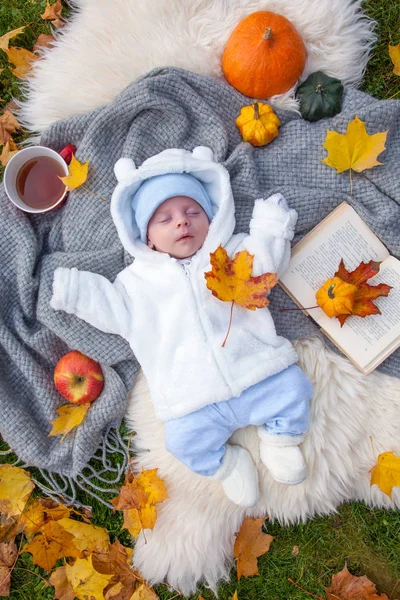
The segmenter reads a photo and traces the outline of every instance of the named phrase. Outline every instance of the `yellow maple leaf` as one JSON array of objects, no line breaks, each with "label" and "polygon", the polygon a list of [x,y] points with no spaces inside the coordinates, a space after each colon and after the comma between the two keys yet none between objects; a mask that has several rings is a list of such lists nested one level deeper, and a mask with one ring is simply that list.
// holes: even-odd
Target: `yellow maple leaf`
[{"label": "yellow maple leaf", "polygon": [[340,173],[349,169],[357,172],[361,172],[374,166],[382,164],[377,159],[379,154],[386,149],[385,144],[388,131],[369,135],[366,130],[365,122],[361,121],[357,115],[354,120],[348,123],[346,134],[341,134],[327,129],[327,136],[323,145],[328,151],[328,155],[322,162],[335,169]]},{"label": "yellow maple leaf", "polygon": [[42,528],[41,532],[34,537],[32,541],[27,544],[23,547],[22,552],[28,552],[32,554],[33,562],[47,571],[50,572],[58,559],[64,557],[80,557],[81,553],[76,547],[74,543],[74,536],[69,533],[55,521],[50,521]]},{"label": "yellow maple leaf", "polygon": [[212,270],[203,274],[207,283],[207,288],[210,289],[213,295],[222,301],[231,302],[231,308],[229,325],[227,334],[221,346],[224,347],[231,328],[233,307],[235,303],[250,310],[266,307],[269,303],[267,295],[271,288],[276,285],[277,281],[276,273],[265,273],[256,277],[251,276],[254,256],[245,250],[236,253],[232,260],[228,255],[226,250],[220,245],[216,251],[210,254],[210,259]]},{"label": "yellow maple leaf", "polygon": [[73,589],[76,597],[80,600],[86,600],[91,597],[98,598],[103,598],[103,591],[113,577],[113,574],[101,574],[94,569],[91,556],[83,559],[77,559],[73,565],[66,565],[66,572],[67,578]]},{"label": "yellow maple leaf", "polygon": [[400,76],[400,43],[398,44],[393,46],[389,44],[389,55],[392,61],[394,66],[393,71],[394,74]]},{"label": "yellow maple leaf", "polygon": [[21,34],[24,30],[26,26],[23,26],[18,28],[7,33],[0,37],[0,49],[5,50],[9,49],[9,41],[13,38]]},{"label": "yellow maple leaf", "polygon": [[30,474],[21,468],[6,464],[0,466],[0,512],[5,514],[8,518],[18,516],[22,513],[34,487]]},{"label": "yellow maple leaf", "polygon": [[69,175],[64,177],[59,177],[68,188],[68,190],[72,190],[82,185],[86,181],[88,173],[88,161],[83,164],[78,161],[72,153],[72,158],[68,168],[69,172]]},{"label": "yellow maple leaf", "polygon": [[2,152],[0,156],[0,163],[5,167],[11,158],[19,151],[16,145],[12,139],[10,139],[3,147]]},{"label": "yellow maple leaf", "polygon": [[393,452],[386,452],[379,455],[377,463],[371,470],[371,477],[370,484],[371,486],[375,484],[392,500],[392,488],[396,486],[400,486],[400,457],[396,456]]},{"label": "yellow maple leaf", "polygon": [[85,403],[79,405],[69,404],[63,405],[56,410],[56,411],[59,416],[51,422],[52,426],[52,429],[48,435],[51,436],[57,436],[63,434],[61,441],[65,438],[66,435],[81,423],[90,407],[90,403]]},{"label": "yellow maple leaf", "polygon": [[238,596],[237,589],[231,599],[232,600],[238,600]]},{"label": "yellow maple leaf", "polygon": [[240,581],[241,576],[248,577],[254,575],[258,575],[257,557],[266,553],[269,549],[274,537],[262,532],[261,528],[265,520],[264,518],[253,519],[246,517],[243,522],[240,530],[236,537],[234,548],[234,555],[237,561],[237,576]]},{"label": "yellow maple leaf", "polygon": [[39,59],[39,57],[25,48],[13,47],[9,47],[11,48],[3,50],[6,52],[8,58],[8,62],[16,66],[14,69],[10,67],[10,71],[17,77],[20,79],[24,79],[31,68],[33,63]]},{"label": "yellow maple leaf", "polygon": [[157,476],[158,469],[153,469],[151,470],[143,470],[137,477],[138,485],[142,487],[144,491],[147,495],[147,503],[153,504],[162,502],[169,497],[163,480]]},{"label": "yellow maple leaf", "polygon": [[95,551],[107,553],[110,543],[108,532],[103,528],[88,524],[68,518],[63,518],[57,521],[67,532],[74,536],[74,544],[77,549],[80,550],[86,554],[90,554]]}]

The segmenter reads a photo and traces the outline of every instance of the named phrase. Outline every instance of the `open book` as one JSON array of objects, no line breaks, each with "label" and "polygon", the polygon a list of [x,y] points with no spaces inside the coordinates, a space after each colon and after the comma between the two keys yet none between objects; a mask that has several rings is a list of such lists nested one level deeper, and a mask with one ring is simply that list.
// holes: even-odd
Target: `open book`
[{"label": "open book", "polygon": [[312,317],[331,340],[361,371],[367,374],[373,370],[400,346],[400,261],[391,256],[385,247],[349,204],[343,202],[297,244],[293,248],[290,263],[279,282],[282,287],[300,308],[316,306],[315,293],[327,279],[333,277],[342,258],[348,271],[354,270],[361,262],[382,261],[379,273],[366,282],[372,286],[382,282],[392,286],[388,297],[380,297],[373,301],[383,314],[363,317],[350,316],[341,328],[338,319],[327,317],[320,307],[303,311]]}]

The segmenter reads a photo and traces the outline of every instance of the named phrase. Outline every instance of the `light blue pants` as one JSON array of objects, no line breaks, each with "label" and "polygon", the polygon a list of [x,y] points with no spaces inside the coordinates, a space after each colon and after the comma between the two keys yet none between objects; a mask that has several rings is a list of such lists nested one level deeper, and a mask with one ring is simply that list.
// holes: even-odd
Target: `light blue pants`
[{"label": "light blue pants", "polygon": [[312,384],[302,370],[296,365],[292,365],[284,370],[244,390],[241,395],[222,402],[214,403],[186,415],[165,422],[165,443],[166,449],[193,471],[199,474],[207,476],[213,475],[219,469],[225,450],[225,443],[235,430],[251,425],[258,426],[265,425],[268,432],[273,435],[282,434],[292,436],[306,433],[309,426],[310,412],[309,405],[313,392]]}]

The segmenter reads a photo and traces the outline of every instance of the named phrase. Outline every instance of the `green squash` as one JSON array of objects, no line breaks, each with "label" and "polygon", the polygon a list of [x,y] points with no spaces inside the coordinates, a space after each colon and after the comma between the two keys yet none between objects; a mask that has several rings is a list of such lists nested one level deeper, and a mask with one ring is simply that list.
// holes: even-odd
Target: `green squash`
[{"label": "green squash", "polygon": [[342,104],[343,86],[340,80],[329,76],[322,72],[318,71],[310,75],[297,89],[296,96],[300,101],[300,112],[303,118],[311,122],[317,121],[321,119],[334,116],[341,111]]}]

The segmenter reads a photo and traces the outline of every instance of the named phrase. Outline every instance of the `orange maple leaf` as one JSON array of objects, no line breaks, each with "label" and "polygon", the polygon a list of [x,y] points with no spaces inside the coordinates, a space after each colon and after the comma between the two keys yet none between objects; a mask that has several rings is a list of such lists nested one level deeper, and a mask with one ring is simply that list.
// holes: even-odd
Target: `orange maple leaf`
[{"label": "orange maple leaf", "polygon": [[325,589],[327,596],[327,600],[336,600],[340,599],[345,600],[389,600],[388,596],[385,594],[378,595],[375,584],[369,580],[366,576],[357,577],[352,575],[345,566],[340,572],[332,576],[331,586]]},{"label": "orange maple leaf", "polygon": [[0,120],[0,145],[4,145],[12,139],[11,135],[12,136],[21,126],[10,110],[5,110],[5,112],[1,115]]},{"label": "orange maple leaf", "polygon": [[111,500],[115,510],[123,510],[124,520],[123,528],[126,528],[135,537],[139,534],[141,530],[147,528],[152,529],[156,523],[157,513],[155,504],[162,502],[169,497],[168,496],[163,480],[157,476],[157,469],[142,471],[136,478],[133,474],[128,474],[118,496]]},{"label": "orange maple leaf", "polygon": [[57,521],[50,521],[42,528],[41,532],[34,537],[32,541],[27,544],[23,547],[22,552],[28,552],[32,554],[33,558],[33,562],[47,571],[50,572],[58,559],[64,557],[80,557],[82,554],[76,547],[74,543],[74,536],[66,531]]},{"label": "orange maple leaf", "polygon": [[10,70],[16,77],[20,79],[24,79],[30,70],[33,63],[39,59],[39,57],[26,49],[13,46],[8,49],[4,49],[7,55],[9,63],[13,64],[16,68],[10,68]]},{"label": "orange maple leaf", "polygon": [[362,317],[375,314],[380,314],[380,309],[371,301],[381,296],[388,296],[392,286],[382,283],[372,286],[365,282],[379,272],[380,263],[372,260],[368,263],[361,262],[353,271],[349,272],[345,267],[343,259],[341,259],[340,265],[333,278],[326,281],[316,293],[316,297],[317,303],[329,317],[336,317],[342,326],[348,317],[352,315]]},{"label": "orange maple leaf", "polygon": [[61,19],[62,7],[62,5],[61,0],[57,0],[54,4],[50,5],[49,1],[47,0],[45,9],[44,13],[40,15],[43,20],[54,20]]},{"label": "orange maple leaf", "polygon": [[240,531],[236,536],[236,540],[234,546],[234,555],[237,561],[237,576],[239,581],[242,576],[247,577],[258,574],[257,558],[268,551],[273,540],[274,536],[269,535],[262,532],[261,528],[265,520],[264,518],[253,519],[246,517],[243,522]]},{"label": "orange maple leaf", "polygon": [[395,455],[393,452],[385,452],[378,456],[377,464],[370,470],[371,476],[370,485],[378,485],[379,489],[389,496],[392,500],[392,488],[396,486],[400,486],[400,457]]},{"label": "orange maple leaf", "polygon": [[254,256],[245,250],[236,253],[232,260],[228,255],[225,249],[220,245],[216,251],[210,254],[210,259],[212,270],[204,274],[207,284],[207,288],[211,290],[212,294],[220,300],[223,301],[231,302],[231,308],[229,325],[227,334],[221,346],[224,347],[231,328],[233,307],[235,303],[250,310],[266,307],[269,303],[267,295],[271,288],[275,286],[277,282],[276,273],[265,273],[255,277],[251,276]]}]

